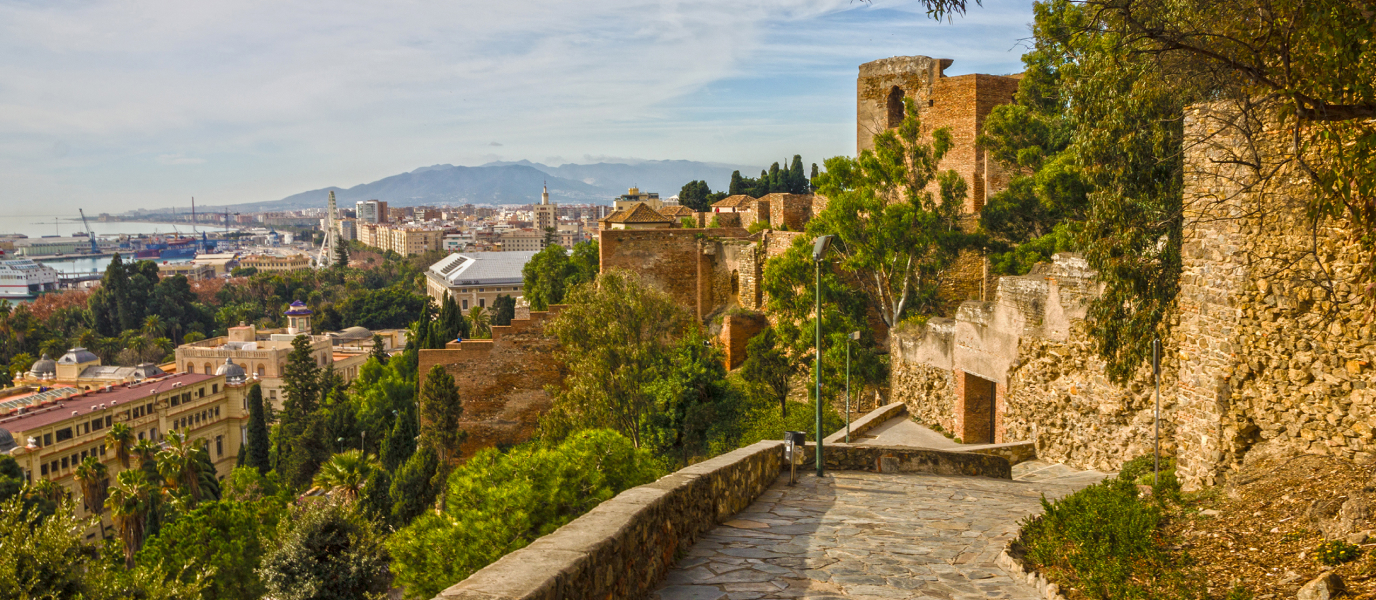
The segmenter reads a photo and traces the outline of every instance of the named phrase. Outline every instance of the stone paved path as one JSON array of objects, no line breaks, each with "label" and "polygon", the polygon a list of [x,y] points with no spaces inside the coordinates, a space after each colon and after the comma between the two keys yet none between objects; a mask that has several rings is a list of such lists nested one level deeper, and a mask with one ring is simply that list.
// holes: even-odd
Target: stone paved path
[{"label": "stone paved path", "polygon": [[881,474],[849,471],[831,472],[821,479],[809,474],[791,488],[784,476],[744,511],[702,537],[668,575],[652,598],[663,600],[743,600],[789,598],[899,598],[954,600],[997,598],[1031,600],[1037,597],[1033,588],[1011,579],[994,562],[1023,517],[1040,510],[1040,494],[1057,498],[1105,477],[1102,473],[1078,471],[1033,460],[1014,467],[1015,480],[909,474]]}]

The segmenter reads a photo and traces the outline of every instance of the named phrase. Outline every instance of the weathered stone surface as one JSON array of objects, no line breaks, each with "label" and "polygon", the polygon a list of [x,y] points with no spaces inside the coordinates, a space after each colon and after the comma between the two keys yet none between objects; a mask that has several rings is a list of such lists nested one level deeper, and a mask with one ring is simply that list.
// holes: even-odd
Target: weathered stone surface
[{"label": "weathered stone surface", "polygon": [[[1040,597],[1037,588],[1008,576],[997,565],[1004,544],[1016,534],[1020,518],[1038,511],[1041,494],[1055,498],[1103,478],[1101,473],[1081,473],[1039,463],[1020,467],[1019,473],[1055,472],[1061,475],[1036,482],[974,477],[837,471],[820,479],[810,474],[791,487],[783,477],[739,516],[771,526],[747,531],[751,534],[775,534],[768,538],[754,537],[726,524],[702,536],[686,559],[681,560],[650,599],[676,598],[687,585],[702,595],[701,587],[711,587],[727,595],[750,589],[768,598],[1000,598],[1029,600]],[[711,578],[697,579],[697,572],[705,567]]]},{"label": "weathered stone surface", "polygon": [[1297,600],[1331,600],[1338,597],[1344,591],[1344,585],[1341,578],[1337,574],[1329,572],[1313,580],[1301,587],[1296,596]]}]

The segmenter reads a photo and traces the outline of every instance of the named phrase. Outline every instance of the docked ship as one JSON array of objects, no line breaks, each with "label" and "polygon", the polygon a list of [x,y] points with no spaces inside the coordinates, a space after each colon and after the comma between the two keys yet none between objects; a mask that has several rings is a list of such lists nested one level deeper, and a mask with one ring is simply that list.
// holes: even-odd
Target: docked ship
[{"label": "docked ship", "polygon": [[58,290],[58,273],[55,269],[26,258],[13,258],[7,259],[0,252],[0,299],[15,299],[36,297],[39,293]]},{"label": "docked ship", "polygon": [[194,238],[186,237],[179,237],[168,240],[165,248],[160,251],[159,260],[187,260],[192,259],[196,256],[197,250],[197,242]]}]

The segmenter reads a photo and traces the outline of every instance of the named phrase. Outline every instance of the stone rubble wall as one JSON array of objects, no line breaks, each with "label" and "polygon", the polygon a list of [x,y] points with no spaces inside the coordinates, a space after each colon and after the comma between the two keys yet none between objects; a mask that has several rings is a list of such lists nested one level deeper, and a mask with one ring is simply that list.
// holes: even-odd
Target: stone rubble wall
[{"label": "stone rubble wall", "polygon": [[[1372,257],[1364,254],[1344,220],[1313,222],[1304,215],[1312,185],[1298,165],[1285,161],[1285,128],[1240,117],[1240,112],[1206,104],[1186,113],[1187,140],[1185,194],[1188,218],[1195,223],[1186,232],[1179,318],[1182,405],[1180,467],[1186,482],[1216,484],[1258,447],[1339,457],[1362,464],[1376,463],[1376,377],[1371,368],[1376,359],[1376,326],[1369,313],[1360,266]],[[1244,145],[1241,133],[1249,129],[1262,131],[1251,137],[1261,143]],[[1256,164],[1273,177],[1261,180],[1246,164]]]}]

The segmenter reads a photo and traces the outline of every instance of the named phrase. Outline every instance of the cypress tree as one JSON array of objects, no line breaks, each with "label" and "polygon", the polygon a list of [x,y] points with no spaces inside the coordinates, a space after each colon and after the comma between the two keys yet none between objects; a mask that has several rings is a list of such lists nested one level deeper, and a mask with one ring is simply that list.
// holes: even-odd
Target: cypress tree
[{"label": "cypress tree", "polygon": [[746,183],[745,179],[741,176],[740,171],[737,170],[732,173],[728,190],[729,195],[737,195],[747,193]]},{"label": "cypress tree", "polygon": [[460,444],[466,437],[466,433],[459,429],[459,422],[463,412],[462,404],[453,378],[441,365],[434,365],[427,374],[420,395],[420,407],[423,419],[422,434],[428,445],[434,445],[442,461],[453,460],[458,454]]},{"label": "cypress tree", "polygon": [[379,363],[383,365],[387,365],[388,355],[384,347],[382,335],[378,334],[374,334],[373,339],[373,346],[370,352],[370,357],[378,360]]},{"label": "cypress tree", "polygon": [[416,449],[416,439],[417,433],[414,412],[407,410],[399,413],[386,439],[381,451],[381,461],[384,468],[390,472],[394,472],[413,455]]},{"label": "cypress tree", "polygon": [[795,154],[790,165],[788,173],[788,183],[789,193],[798,194],[807,193],[808,181],[804,173],[801,156]]},{"label": "cypress tree", "polygon": [[262,476],[271,470],[270,459],[270,446],[269,433],[260,384],[253,384],[248,393],[248,402],[250,416],[247,433],[247,441],[248,454],[246,460],[247,466],[254,467]]}]

